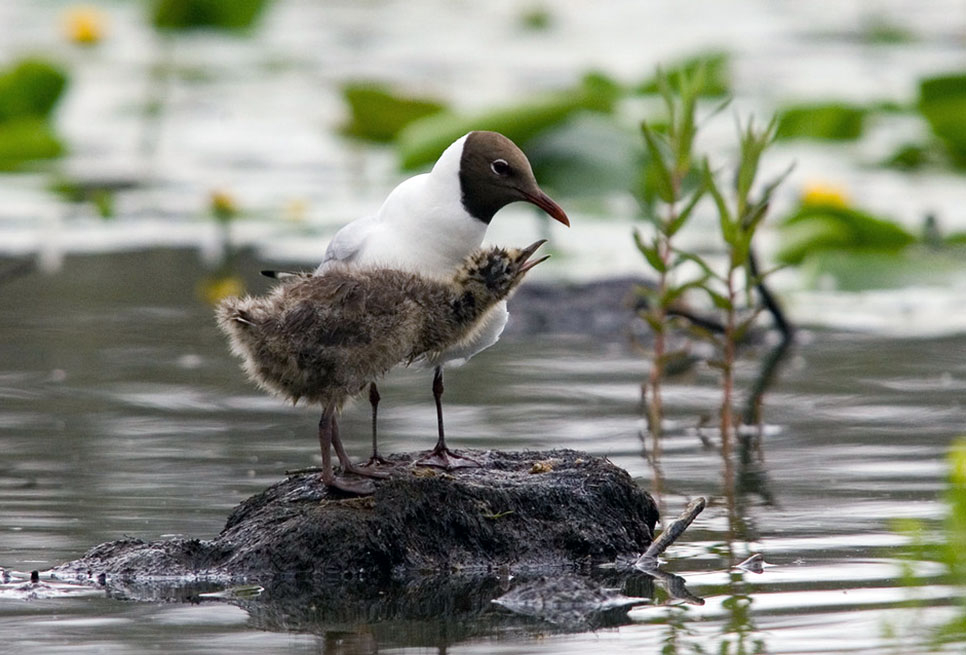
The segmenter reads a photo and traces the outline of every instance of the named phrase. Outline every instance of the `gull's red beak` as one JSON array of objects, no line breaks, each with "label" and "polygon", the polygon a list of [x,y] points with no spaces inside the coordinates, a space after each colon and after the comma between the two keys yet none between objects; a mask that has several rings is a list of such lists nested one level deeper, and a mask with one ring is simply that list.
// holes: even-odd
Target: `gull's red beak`
[{"label": "gull's red beak", "polygon": [[558,204],[542,191],[538,189],[533,193],[525,191],[521,191],[526,201],[531,203],[545,211],[550,216],[559,222],[569,227],[570,223],[569,219],[565,212]]}]

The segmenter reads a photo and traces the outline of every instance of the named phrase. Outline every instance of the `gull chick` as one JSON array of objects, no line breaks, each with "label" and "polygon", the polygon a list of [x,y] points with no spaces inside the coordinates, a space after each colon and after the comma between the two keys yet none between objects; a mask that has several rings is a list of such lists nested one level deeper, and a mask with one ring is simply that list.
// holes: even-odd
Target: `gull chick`
[{"label": "gull chick", "polygon": [[[506,205],[520,201],[533,204],[564,225],[569,226],[569,219],[563,209],[540,189],[526,155],[510,139],[496,132],[472,131],[458,139],[447,148],[429,172],[406,179],[393,190],[376,213],[353,221],[341,228],[332,239],[317,270],[321,274],[337,266],[368,267],[374,266],[411,271],[427,277],[448,280],[469,254],[481,246],[486,231],[495,214]],[[423,362],[434,369],[433,390],[438,420],[438,441],[433,451],[423,459],[425,463],[449,468],[474,463],[452,454],[446,447],[442,416],[443,365],[449,362],[463,362],[497,342],[508,320],[507,304],[501,301],[492,306],[485,321],[471,337]],[[379,394],[374,382],[370,388],[373,419],[373,456],[369,463],[378,464],[375,427]]]},{"label": "gull chick", "polygon": [[262,388],[296,403],[301,400],[323,406],[318,432],[323,461],[322,476],[325,484],[349,493],[368,494],[375,490],[372,481],[349,479],[333,474],[330,449],[334,446],[344,472],[383,478],[386,472],[366,470],[351,463],[339,438],[336,417],[346,402],[395,366],[424,358],[434,359],[449,349],[475,338],[483,319],[493,306],[505,300],[531,268],[548,257],[529,260],[545,239],[521,249],[492,248],[473,252],[446,282],[398,269],[331,267],[324,274],[298,275],[287,278],[265,297],[228,298],[217,307],[217,320],[250,378]]}]

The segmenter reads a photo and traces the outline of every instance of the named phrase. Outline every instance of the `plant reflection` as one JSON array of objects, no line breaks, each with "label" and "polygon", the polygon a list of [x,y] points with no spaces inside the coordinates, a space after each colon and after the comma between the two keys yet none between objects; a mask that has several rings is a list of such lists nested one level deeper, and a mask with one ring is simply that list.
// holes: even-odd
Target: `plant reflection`
[{"label": "plant reflection", "polygon": [[[711,587],[708,595],[725,597],[720,606],[727,615],[716,651],[723,653],[749,654],[767,652],[766,643],[754,623],[752,608],[753,598],[745,575],[761,573],[760,556],[748,557],[751,553],[747,545],[758,540],[751,496],[756,496],[767,505],[773,505],[776,501],[764,462],[764,450],[762,442],[764,398],[793,344],[793,328],[784,318],[777,303],[763,284],[759,284],[758,290],[764,305],[773,305],[772,313],[782,339],[762,357],[758,373],[751,383],[742,416],[743,428],[737,432],[737,447],[732,455],[719,448],[723,463],[720,501],[726,513],[727,529],[724,542],[711,547],[710,551],[719,557],[729,572],[727,582],[719,588]],[[684,605],[672,605],[663,614],[647,621],[666,628],[662,653],[707,652],[691,623],[690,607]],[[646,453],[646,458],[651,464],[654,478],[653,493],[660,494],[663,484],[659,453]]]}]

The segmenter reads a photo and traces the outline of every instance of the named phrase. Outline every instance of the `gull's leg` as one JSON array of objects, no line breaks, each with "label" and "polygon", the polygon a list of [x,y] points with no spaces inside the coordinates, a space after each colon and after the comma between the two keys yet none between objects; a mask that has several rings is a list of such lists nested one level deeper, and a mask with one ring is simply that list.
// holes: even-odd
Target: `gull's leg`
[{"label": "gull's leg", "polygon": [[384,479],[389,477],[389,473],[385,471],[375,470],[369,470],[353,464],[344,447],[340,439],[338,427],[333,419],[332,443],[340,462],[343,472],[374,478]]},{"label": "gull's leg", "polygon": [[360,468],[365,469],[371,469],[378,470],[379,466],[394,467],[393,463],[380,456],[378,452],[377,439],[377,411],[379,402],[381,398],[377,386],[375,382],[371,382],[369,388],[369,399],[372,411],[372,453],[368,462]]},{"label": "gull's leg", "polygon": [[334,406],[328,404],[323,411],[319,425],[319,439],[322,452],[323,465],[322,472],[322,480],[328,486],[350,494],[361,495],[369,495],[375,492],[375,485],[369,480],[350,481],[341,476],[336,476],[332,470],[331,449],[334,445],[341,461],[345,453],[339,438]]},{"label": "gull's leg", "polygon": [[445,443],[445,438],[441,400],[444,390],[442,366],[437,366],[434,371],[433,392],[437,412],[438,432],[438,440],[433,450],[413,463],[418,465],[433,466],[449,470],[455,468],[480,466],[479,462],[469,458],[460,456],[449,450]]}]

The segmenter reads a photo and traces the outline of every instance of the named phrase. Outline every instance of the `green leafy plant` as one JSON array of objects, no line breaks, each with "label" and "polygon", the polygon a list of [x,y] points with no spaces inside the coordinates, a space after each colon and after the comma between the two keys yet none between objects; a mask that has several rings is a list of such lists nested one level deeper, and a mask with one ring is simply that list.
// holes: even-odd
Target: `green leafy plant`
[{"label": "green leafy plant", "polygon": [[721,186],[707,158],[703,163],[704,180],[718,213],[720,233],[725,245],[727,263],[725,273],[719,273],[698,257],[690,257],[705,270],[703,289],[710,297],[715,307],[724,314],[723,333],[717,335],[709,331],[706,337],[716,345],[722,357],[711,363],[720,368],[722,376],[721,434],[723,454],[727,462],[730,456],[731,438],[735,421],[733,413],[734,375],[737,344],[742,340],[762,309],[751,298],[752,291],[762,283],[762,277],[753,258],[752,243],[758,228],[765,217],[774,192],[786,175],[780,176],[753,195],[762,155],[775,138],[776,124],[775,119],[759,130],[751,119],[740,131],[739,161],[730,188]]},{"label": "green leafy plant", "polygon": [[[902,554],[900,578],[909,589],[924,585],[935,585],[934,574],[928,574],[921,578],[915,572],[915,565],[921,562],[934,562],[940,565],[942,583],[952,588],[952,615],[943,622],[938,622],[926,611],[927,607],[924,600],[913,600],[911,605],[921,611],[912,628],[916,633],[911,637],[916,641],[923,641],[938,649],[943,645],[966,643],[966,569],[966,436],[961,436],[953,442],[947,460],[949,471],[944,497],[946,513],[938,530],[930,530],[925,521],[917,519],[902,519],[894,522],[892,529],[910,539]],[[910,635],[900,634],[890,625],[893,638],[906,648],[910,642]]]},{"label": "green leafy plant", "polygon": [[655,287],[642,287],[641,291],[648,303],[641,315],[654,333],[652,363],[645,389],[646,418],[653,440],[652,453],[656,459],[659,455],[663,413],[662,384],[668,364],[681,353],[668,350],[671,311],[674,304],[688,289],[699,287],[706,281],[702,278],[679,282],[677,272],[690,259],[677,251],[674,245],[674,237],[687,223],[707,189],[694,163],[693,148],[697,127],[695,116],[697,99],[703,86],[701,69],[694,77],[678,75],[675,92],[667,76],[659,72],[656,80],[666,109],[666,121],[659,126],[644,121],[641,127],[647,150],[647,160],[642,168],[638,194],[643,216],[651,225],[650,235],[635,230],[633,235],[637,247],[657,276]]},{"label": "green leafy plant", "polygon": [[676,93],[681,93],[685,90],[676,86],[678,81],[689,80],[692,85],[694,80],[700,79],[700,86],[697,90],[689,89],[688,92],[694,92],[703,97],[726,97],[731,91],[730,57],[727,52],[714,51],[695,54],[671,65],[653,77],[647,79],[638,86],[636,92],[643,94],[663,94],[662,85],[670,84]]},{"label": "green leafy plant", "polygon": [[[730,467],[730,455],[733,425],[734,370],[737,344],[742,341],[761,309],[751,298],[754,288],[763,289],[763,274],[758,270],[752,247],[754,237],[767,212],[773,194],[785,175],[761,187],[757,182],[761,157],[776,136],[776,120],[759,129],[751,119],[739,131],[739,158],[727,184],[720,181],[724,176],[713,168],[708,158],[695,158],[694,143],[697,132],[696,105],[703,83],[700,67],[694,76],[679,75],[673,86],[664,75],[657,75],[667,115],[661,130],[645,122],[642,128],[648,154],[638,195],[644,217],[653,226],[648,235],[634,231],[635,244],[658,277],[654,286],[643,290],[648,305],[641,314],[654,332],[653,361],[646,386],[645,403],[649,428],[654,440],[654,454],[658,454],[663,410],[660,385],[670,362],[680,357],[681,352],[668,350],[668,337],[675,317],[686,316],[691,333],[713,344],[718,355],[709,363],[721,371],[723,393],[720,413],[722,446],[726,467]],[[687,224],[704,197],[711,197],[726,258],[723,272],[700,255],[677,248],[673,239]],[[720,321],[700,320],[675,308],[680,298],[690,290],[706,293],[721,320],[718,330],[709,326]],[[685,269],[699,271],[684,278]],[[767,293],[769,303],[777,308],[772,297]]]}]

